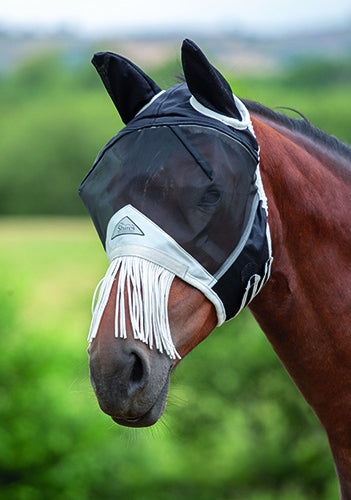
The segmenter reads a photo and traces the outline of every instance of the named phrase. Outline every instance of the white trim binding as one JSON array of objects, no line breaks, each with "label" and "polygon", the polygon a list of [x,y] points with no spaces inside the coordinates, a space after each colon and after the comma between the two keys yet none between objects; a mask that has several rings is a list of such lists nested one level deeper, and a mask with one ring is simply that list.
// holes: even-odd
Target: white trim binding
[{"label": "white trim binding", "polygon": [[217,120],[233,128],[240,130],[248,129],[252,132],[253,130],[250,115],[248,110],[241,100],[233,94],[234,101],[237,108],[241,116],[241,120],[221,114],[210,109],[201,104],[194,96],[191,96],[190,101],[191,106],[197,111],[202,114]]},{"label": "white trim binding", "polygon": [[150,106],[158,97],[164,93],[165,93],[165,90],[161,90],[160,92],[156,94],[137,112],[135,116],[138,116],[140,114]]}]

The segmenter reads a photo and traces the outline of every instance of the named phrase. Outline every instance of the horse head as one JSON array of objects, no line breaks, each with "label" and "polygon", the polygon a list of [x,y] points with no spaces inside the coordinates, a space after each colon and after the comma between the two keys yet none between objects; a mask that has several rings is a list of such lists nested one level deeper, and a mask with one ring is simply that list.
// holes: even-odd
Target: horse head
[{"label": "horse head", "polygon": [[92,169],[81,184],[80,194],[91,215],[110,262],[108,270],[100,285],[89,335],[89,349],[91,381],[101,408],[118,423],[129,426],[148,426],[156,422],[165,410],[170,374],[177,363],[211,332],[216,326],[238,314],[262,288],[270,275],[271,253],[266,202],[260,177],[258,148],[249,114],[245,106],[232,92],[228,83],[192,41],[184,40],[182,48],[182,60],[185,82],[164,91],[143,71],[125,58],[111,53],[99,53],[94,56],[93,63],[126,126],[101,151]]}]

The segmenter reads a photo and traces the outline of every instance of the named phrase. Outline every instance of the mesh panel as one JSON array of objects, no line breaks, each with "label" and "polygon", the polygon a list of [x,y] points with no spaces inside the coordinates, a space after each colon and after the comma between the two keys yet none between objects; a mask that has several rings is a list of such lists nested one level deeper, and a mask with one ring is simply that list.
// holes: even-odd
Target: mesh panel
[{"label": "mesh panel", "polygon": [[207,270],[212,274],[216,272],[236,247],[247,225],[256,191],[255,176],[257,160],[236,140],[217,130],[197,125],[165,125],[154,127],[147,127],[117,136],[105,149],[81,186],[81,195],[97,228],[101,241],[105,244],[107,224],[113,214],[129,203],[143,213],[173,238]]}]

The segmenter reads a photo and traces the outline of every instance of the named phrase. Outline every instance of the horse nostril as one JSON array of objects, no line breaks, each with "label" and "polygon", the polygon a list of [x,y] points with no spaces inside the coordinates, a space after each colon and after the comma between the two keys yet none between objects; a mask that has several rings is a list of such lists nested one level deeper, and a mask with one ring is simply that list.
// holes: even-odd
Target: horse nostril
[{"label": "horse nostril", "polygon": [[148,377],[148,372],[146,364],[141,355],[135,352],[132,353],[133,359],[133,365],[130,373],[129,386],[129,393],[132,394],[144,388],[147,383]]},{"label": "horse nostril", "polygon": [[143,365],[141,360],[138,355],[134,354],[134,364],[132,370],[130,380],[131,378],[131,382],[137,384],[142,380],[143,376]]}]

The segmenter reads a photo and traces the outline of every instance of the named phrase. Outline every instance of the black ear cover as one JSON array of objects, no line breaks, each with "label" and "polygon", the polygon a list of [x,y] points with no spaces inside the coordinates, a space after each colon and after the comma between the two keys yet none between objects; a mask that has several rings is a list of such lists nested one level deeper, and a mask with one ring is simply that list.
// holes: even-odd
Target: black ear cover
[{"label": "black ear cover", "polygon": [[241,115],[235,103],[233,95],[229,84],[223,76],[209,61],[197,45],[189,39],[184,39],[182,46],[182,63],[185,79],[191,94],[204,106],[218,113],[237,119],[241,119]]},{"label": "black ear cover", "polygon": [[137,66],[127,59],[119,55],[109,52],[99,52],[94,55],[92,61],[102,80],[106,89],[117,109],[124,123],[127,124],[140,110],[146,104],[157,94],[161,91],[157,84]]}]

